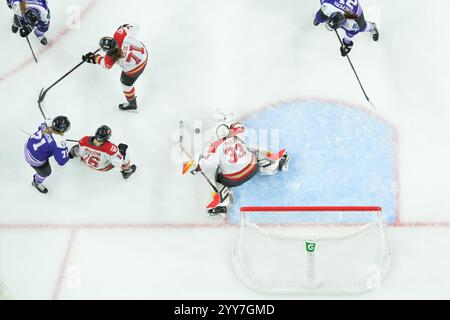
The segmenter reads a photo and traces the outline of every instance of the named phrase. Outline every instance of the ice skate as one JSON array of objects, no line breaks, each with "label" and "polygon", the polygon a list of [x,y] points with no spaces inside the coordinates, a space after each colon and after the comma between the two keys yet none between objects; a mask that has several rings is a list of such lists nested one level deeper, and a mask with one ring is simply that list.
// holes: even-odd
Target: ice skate
[{"label": "ice skate", "polygon": [[32,186],[36,188],[39,192],[44,194],[48,193],[48,189],[42,184],[38,184],[35,180],[33,176]]},{"label": "ice skate", "polygon": [[136,170],[137,169],[136,165],[132,164],[134,165],[131,165],[129,169],[124,171],[121,171],[122,175],[125,180],[129,178]]},{"label": "ice skate", "polygon": [[379,32],[377,28],[375,23],[373,23],[374,27],[374,28],[371,32],[372,37],[373,41],[378,41],[379,39]]},{"label": "ice skate", "polygon": [[130,111],[137,112],[137,105],[136,96],[135,98],[131,100],[126,103],[123,103],[119,105],[119,109],[123,111]]},{"label": "ice skate", "polygon": [[217,207],[209,209],[208,209],[207,213],[208,211],[209,216],[213,217],[216,216],[226,217],[227,211],[227,207],[225,206],[217,206]]}]

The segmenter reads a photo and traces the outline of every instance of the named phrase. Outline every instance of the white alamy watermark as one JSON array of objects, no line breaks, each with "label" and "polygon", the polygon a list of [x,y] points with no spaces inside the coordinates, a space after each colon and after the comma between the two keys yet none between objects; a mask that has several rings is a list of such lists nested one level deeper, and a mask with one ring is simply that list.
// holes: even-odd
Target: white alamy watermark
[{"label": "white alamy watermark", "polygon": [[[171,151],[171,160],[173,164],[180,164],[186,161],[186,153],[181,150],[180,143],[180,136],[182,136],[182,143],[183,147],[195,161],[208,154],[210,146],[223,138],[217,135],[217,126],[206,126],[200,121],[193,121],[187,124],[183,130],[174,130],[171,135],[171,141],[175,143]],[[236,139],[238,143],[242,144],[250,149],[262,149],[273,152],[277,152],[281,150],[280,139],[280,129],[274,128],[267,129],[263,128],[255,129],[244,125],[245,131],[238,134]],[[227,137],[232,137],[232,134]]]}]

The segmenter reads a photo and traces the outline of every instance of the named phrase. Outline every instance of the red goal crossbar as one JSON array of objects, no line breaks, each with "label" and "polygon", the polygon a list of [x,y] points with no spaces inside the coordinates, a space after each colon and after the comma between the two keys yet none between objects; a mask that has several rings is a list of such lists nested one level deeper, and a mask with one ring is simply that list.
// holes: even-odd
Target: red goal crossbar
[{"label": "red goal crossbar", "polygon": [[248,207],[241,207],[240,210],[242,212],[297,212],[295,211],[302,212],[316,211],[325,212],[331,212],[335,211],[348,212],[381,212],[382,208],[378,206],[250,206]]}]

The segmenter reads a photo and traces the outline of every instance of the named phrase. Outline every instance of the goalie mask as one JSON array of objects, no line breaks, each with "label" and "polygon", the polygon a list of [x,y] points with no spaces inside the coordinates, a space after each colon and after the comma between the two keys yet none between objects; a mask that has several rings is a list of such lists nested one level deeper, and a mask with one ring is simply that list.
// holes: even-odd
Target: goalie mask
[{"label": "goalie mask", "polygon": [[220,125],[216,127],[216,135],[219,140],[227,138],[230,134],[230,128],[225,124],[220,124]]}]

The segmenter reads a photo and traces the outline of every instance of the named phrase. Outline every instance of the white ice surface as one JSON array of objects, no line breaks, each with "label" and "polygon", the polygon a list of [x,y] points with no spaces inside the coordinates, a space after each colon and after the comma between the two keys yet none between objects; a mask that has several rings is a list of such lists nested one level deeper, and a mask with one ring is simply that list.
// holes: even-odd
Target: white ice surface
[{"label": "white ice surface", "polygon": [[[198,224],[221,224],[204,216],[204,207],[210,191],[200,179],[180,176],[179,167],[170,161],[175,142],[178,120],[211,122],[212,110],[219,108],[232,109],[239,115],[255,112],[264,105],[286,99],[316,97],[344,101],[369,109],[346,62],[339,55],[334,34],[312,26],[312,15],[318,7],[318,0],[266,0],[196,1],[130,0],[126,7],[122,2],[99,0],[82,19],[80,29],[65,32],[53,46],[40,55],[40,63],[18,67],[30,57],[26,42],[10,33],[10,13],[4,4],[1,9],[2,61],[0,65],[0,92],[3,104],[0,131],[3,141],[3,151],[0,157],[1,200],[0,215],[0,275],[16,298],[275,298],[255,294],[242,287],[232,273],[230,256],[237,228],[199,228]],[[400,210],[402,222],[450,222],[450,203],[446,201],[450,190],[449,109],[448,83],[450,47],[445,39],[444,25],[450,5],[446,0],[431,0],[425,7],[421,1],[366,0],[362,3],[367,15],[379,12],[381,40],[376,44],[365,35],[359,36],[351,56],[369,94],[377,108],[376,112],[399,129]],[[54,171],[47,184],[51,192],[44,198],[29,186],[33,172],[23,160],[23,145],[26,139],[19,128],[31,131],[42,121],[35,101],[41,87],[46,87],[79,62],[82,53],[95,49],[98,39],[113,32],[118,25],[129,22],[139,23],[141,29],[140,37],[150,51],[149,67],[136,85],[140,108],[139,114],[121,114],[115,106],[123,100],[119,79],[120,70],[105,71],[86,64],[50,91],[45,101],[47,116],[66,115],[73,121],[69,138],[90,134],[102,123],[113,127],[113,141],[129,143],[132,159],[140,167],[132,180],[125,184],[117,171],[101,175],[73,162],[63,169],[52,163]],[[389,233],[393,254],[393,269],[382,290],[361,298],[450,298],[450,284],[448,280],[450,235],[446,227],[390,227]],[[53,17],[49,39],[56,39],[66,26],[68,4],[61,1],[50,1]],[[80,268],[82,288],[74,290],[67,286],[67,269]],[[71,3],[85,7],[91,0],[78,0]],[[66,225],[52,230],[35,225]],[[110,224],[105,230],[94,227],[100,224]],[[122,229],[110,228],[112,224],[120,225]],[[35,49],[41,46],[32,38]]]}]

